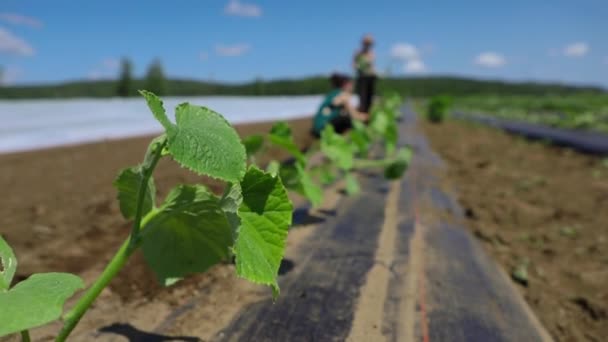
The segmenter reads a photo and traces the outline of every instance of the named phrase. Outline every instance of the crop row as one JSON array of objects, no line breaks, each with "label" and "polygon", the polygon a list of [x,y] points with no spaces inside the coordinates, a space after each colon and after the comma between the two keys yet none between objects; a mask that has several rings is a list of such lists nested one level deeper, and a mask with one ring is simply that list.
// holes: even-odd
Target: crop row
[{"label": "crop row", "polygon": [[[131,232],[102,273],[84,292],[73,307],[64,315],[63,308],[66,301],[86,285],[77,275],[63,273],[39,273],[11,286],[17,267],[17,259],[7,242],[0,235],[0,337],[19,332],[23,341],[30,341],[29,329],[62,319],[63,326],[55,341],[64,341],[102,291],[124,266],[131,255],[140,248],[147,263],[163,286],[170,286],[191,274],[204,272],[217,263],[234,259],[236,274],[255,283],[271,286],[275,299],[279,294],[277,274],[285,249],[285,240],[292,220],[293,206],[288,196],[288,191],[298,192],[316,206],[323,201],[323,185],[344,178],[347,193],[354,196],[361,190],[355,173],[358,169],[383,168],[386,179],[399,179],[406,170],[412,155],[410,148],[398,148],[397,118],[401,99],[396,95],[384,97],[374,108],[368,125],[356,121],[350,133],[339,135],[329,125],[322,133],[320,142],[305,152],[301,151],[295,143],[289,126],[283,122],[276,123],[267,135],[252,135],[241,140],[232,126],[219,114],[208,108],[183,103],[175,108],[175,123],[167,116],[161,100],[150,92],[141,91],[152,113],[166,131],[151,141],[141,164],[123,169],[114,182],[122,216],[133,223]],[[158,161],[166,156],[192,171],[224,182],[224,194],[216,195],[202,184],[181,184],[172,189],[162,203],[157,203],[153,174]],[[296,162],[290,163],[272,161],[264,168],[256,163],[256,158],[270,144],[288,152]],[[384,148],[383,159],[370,158],[371,149]],[[323,155],[321,162],[312,162],[314,155]]]}]

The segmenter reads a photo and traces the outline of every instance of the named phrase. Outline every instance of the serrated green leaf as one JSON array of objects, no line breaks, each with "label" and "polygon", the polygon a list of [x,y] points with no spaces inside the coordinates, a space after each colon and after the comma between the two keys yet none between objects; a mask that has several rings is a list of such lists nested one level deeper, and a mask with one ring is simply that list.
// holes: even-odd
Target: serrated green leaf
[{"label": "serrated green leaf", "polygon": [[256,134],[255,135],[251,135],[244,138],[242,141],[246,151],[246,154],[248,158],[256,154],[256,153],[260,151],[263,146],[264,142],[264,138],[262,135]]},{"label": "serrated green leaf", "polygon": [[271,144],[284,149],[294,157],[299,162],[305,164],[306,160],[305,156],[300,150],[293,139],[292,135],[291,130],[288,125],[284,122],[278,122],[272,126],[270,133],[268,137]]},{"label": "serrated green leaf", "polygon": [[353,158],[354,150],[353,145],[349,144],[347,140],[342,136],[336,133],[331,125],[327,125],[322,132],[321,137],[321,151],[340,168],[344,170],[350,170],[353,166]]},{"label": "serrated green leaf", "polygon": [[[113,183],[118,191],[118,197],[121,213],[127,219],[133,219],[136,213],[136,207],[138,195],[144,175],[143,174],[140,167],[130,167],[122,170],[119,175]],[[142,216],[147,214],[154,206],[156,190],[153,179],[151,176],[148,182],[146,194],[142,203]]]},{"label": "serrated green leaf", "polygon": [[385,178],[390,179],[398,179],[403,175],[407,168],[409,164],[412,157],[412,152],[410,148],[401,148],[397,153],[393,161],[385,168],[384,172]]},{"label": "serrated green leaf", "polygon": [[246,155],[245,150],[236,131],[221,115],[207,108],[191,105],[186,103],[179,105],[176,109],[176,126],[171,127],[167,132],[168,142],[168,149],[175,160],[185,167],[197,173],[230,182],[240,182],[246,170]]},{"label": "serrated green leaf", "polygon": [[11,283],[17,268],[17,259],[13,252],[11,248],[0,234],[0,293],[9,289]]},{"label": "serrated green leaf", "polygon": [[0,336],[7,335],[46,324],[60,318],[65,301],[70,297],[79,289],[84,287],[83,281],[78,277],[74,275],[65,273],[44,273],[40,274],[34,274],[27,279],[19,283],[7,292],[0,292]]},{"label": "serrated green leaf", "polygon": [[241,183],[243,201],[239,209],[239,215],[241,222],[235,246],[236,266],[238,275],[254,282],[272,286],[275,297],[278,293],[278,285],[276,279],[285,248],[285,241],[292,218],[293,206],[288,197],[287,192],[279,177],[274,177],[254,167],[250,167]]},{"label": "serrated green leaf", "polygon": [[153,93],[145,90],[139,90],[139,92],[145,99],[148,105],[154,116],[162,125],[168,131],[173,125],[168,118],[165,110],[163,106],[163,102]]},{"label": "serrated green leaf", "polygon": [[345,176],[345,183],[346,191],[348,195],[354,195],[359,193],[360,192],[360,188],[359,183],[355,175],[351,173],[347,173]]},{"label": "serrated green leaf", "polygon": [[167,287],[187,275],[206,271],[210,267],[223,260],[229,256],[229,249],[233,242],[231,228],[218,198],[211,194],[203,186],[192,186],[182,185],[173,189],[155,215],[144,224],[142,232],[142,246],[143,254],[147,262],[156,274],[160,282]]}]

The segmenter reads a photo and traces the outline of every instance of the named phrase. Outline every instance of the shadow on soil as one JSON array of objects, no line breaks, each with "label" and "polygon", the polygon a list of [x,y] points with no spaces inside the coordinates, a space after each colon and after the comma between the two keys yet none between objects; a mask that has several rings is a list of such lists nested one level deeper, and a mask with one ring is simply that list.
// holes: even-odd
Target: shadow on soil
[{"label": "shadow on soil", "polygon": [[142,331],[129,324],[119,323],[114,323],[114,324],[104,327],[98,330],[101,333],[111,333],[123,336],[131,342],[161,342],[170,341],[193,342],[198,342],[203,341],[196,337],[180,336],[170,336]]}]

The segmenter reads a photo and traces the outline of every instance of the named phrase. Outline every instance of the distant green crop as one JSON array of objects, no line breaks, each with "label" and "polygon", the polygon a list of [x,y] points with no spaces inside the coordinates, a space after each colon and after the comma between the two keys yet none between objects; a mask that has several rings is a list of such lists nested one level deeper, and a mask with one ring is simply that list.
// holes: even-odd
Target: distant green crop
[{"label": "distant green crop", "polygon": [[[343,177],[347,194],[356,194],[362,190],[354,171],[365,168],[383,168],[386,179],[396,179],[404,174],[412,155],[410,148],[396,149],[398,139],[397,114],[401,100],[394,96],[387,98],[377,106],[368,126],[357,122],[349,134],[339,136],[329,125],[323,132],[319,148],[303,152],[297,147],[288,124],[281,122],[274,125],[267,136],[257,135],[247,137],[241,141],[236,131],[221,115],[210,109],[185,103],[176,106],[174,123],[167,115],[161,100],[150,92],[141,91],[155,117],[166,131],[151,141],[141,164],[123,169],[114,181],[121,212],[125,219],[133,221],[131,232],[102,273],[80,298],[72,309],[62,316],[63,305],[74,293],[84,287],[83,281],[75,275],[63,273],[49,273],[35,274],[11,287],[18,262],[10,247],[0,235],[0,336],[21,332],[23,341],[29,341],[29,329],[63,318],[63,326],[55,341],[64,341],[102,291],[123,267],[134,251],[141,248],[144,258],[162,285],[169,286],[191,274],[204,272],[217,263],[234,258],[238,275],[253,282],[271,287],[275,298],[279,293],[277,274],[285,249],[285,240],[292,220],[293,206],[288,196],[287,189],[303,194],[315,207],[323,201],[323,189],[318,183],[326,184]],[[224,193],[219,197],[201,184],[180,184],[173,188],[162,202],[158,204],[153,172],[162,157],[170,157],[182,166],[198,174],[224,181]],[[292,164],[270,161],[265,172],[255,165],[255,155],[263,150],[266,142],[287,151],[295,160]],[[382,159],[370,159],[369,154],[382,145],[385,149]],[[314,165],[312,160],[315,153],[323,154],[322,163]]]},{"label": "distant green crop", "polygon": [[[279,175],[287,188],[300,194],[309,200],[314,207],[322,203],[322,190],[321,185],[330,183],[339,178],[344,177],[346,192],[351,195],[357,194],[361,190],[356,175],[357,170],[368,168],[385,168],[384,176],[388,179],[396,179],[402,176],[406,169],[412,156],[411,149],[404,147],[397,151],[398,137],[398,129],[397,120],[400,113],[399,108],[402,102],[398,95],[391,95],[378,102],[372,112],[370,121],[367,125],[357,121],[353,121],[353,128],[345,134],[337,134],[331,125],[326,126],[322,132],[319,149],[310,148],[306,153],[301,152],[294,141],[291,130],[286,122],[279,122],[273,125],[266,140],[271,144],[284,150],[294,157],[294,162],[290,164],[271,163],[271,169]],[[382,159],[370,159],[369,154],[373,147],[378,147],[381,143],[385,148]],[[317,157],[315,164],[311,161],[318,151],[325,157],[320,164]],[[254,135],[244,139],[254,141]],[[264,140],[264,137],[255,137],[255,140]]]},{"label": "distant green crop", "polygon": [[464,112],[498,117],[515,121],[522,121],[562,128],[598,131],[608,133],[608,93],[579,93],[570,94],[520,95],[473,95],[456,97],[454,106],[456,110]]},{"label": "distant green crop", "polygon": [[430,99],[428,106],[428,110],[427,114],[428,120],[435,123],[439,123],[445,120],[446,116],[447,118],[449,108],[452,102],[452,98],[445,96],[435,96]]}]

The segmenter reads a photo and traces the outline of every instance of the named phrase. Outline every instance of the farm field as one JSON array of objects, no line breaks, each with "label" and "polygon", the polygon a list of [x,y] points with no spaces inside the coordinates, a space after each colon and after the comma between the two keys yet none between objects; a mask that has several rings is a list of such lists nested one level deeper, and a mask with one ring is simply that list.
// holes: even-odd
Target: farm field
[{"label": "farm field", "polygon": [[439,125],[424,123],[423,127],[433,147],[446,163],[442,178],[445,184],[453,189],[465,211],[464,226],[468,227],[482,245],[503,267],[508,273],[516,275],[518,288],[546,328],[557,341],[603,341],[608,334],[608,232],[606,225],[608,218],[608,164],[604,158],[591,156],[506,134],[496,129],[456,120],[449,120]]},{"label": "farm field", "polygon": [[[112,182],[120,169],[139,160],[149,141],[149,137],[145,137],[1,155],[0,162],[3,166],[0,184],[12,196],[0,210],[3,237],[10,241],[20,263],[15,282],[20,281],[34,273],[52,271],[73,273],[81,276],[88,285],[97,277],[120,243],[129,234],[130,224],[121,217]],[[100,341],[115,341],[121,333],[146,341],[151,335],[138,335],[138,329],[168,333],[188,331],[192,336],[210,338],[231,321],[233,315],[246,305],[261,298],[270,297],[270,291],[265,287],[254,285],[236,277],[233,265],[221,264],[206,273],[195,276],[170,288],[162,287],[139,252],[103,293],[94,307],[77,328],[73,337],[74,342],[89,340],[91,331],[107,328],[107,334],[98,335]],[[221,190],[214,181],[196,175],[166,160],[157,167],[156,179],[159,197],[164,197],[174,182],[203,182],[216,191]],[[170,313],[196,299],[203,301],[195,304],[205,309],[197,311],[198,318],[187,317],[186,323],[163,321]],[[310,144],[310,118],[290,121],[297,145],[304,147]],[[243,136],[268,131],[273,123],[258,123],[236,126],[237,131]],[[32,332],[36,342],[50,340],[60,327],[56,322]],[[259,161],[262,165],[271,158],[280,160],[288,155],[278,150],[271,150]],[[288,240],[290,252],[307,231],[297,231]],[[0,338],[1,342],[19,339],[15,336]],[[293,198],[295,206],[304,204],[301,199]],[[125,322],[125,325],[111,326],[117,322]],[[44,178],[38,175],[44,169]],[[66,305],[73,306],[73,300]]]},{"label": "farm field", "polygon": [[488,115],[515,121],[522,121],[562,128],[571,129],[587,130],[608,133],[608,96],[604,93],[578,93],[566,95],[476,95],[462,96],[454,98],[453,110],[458,112]]}]

